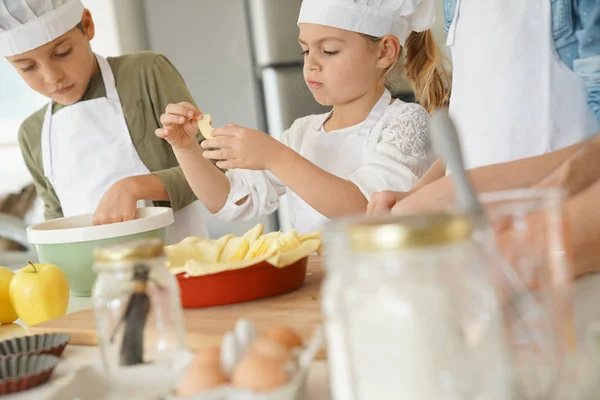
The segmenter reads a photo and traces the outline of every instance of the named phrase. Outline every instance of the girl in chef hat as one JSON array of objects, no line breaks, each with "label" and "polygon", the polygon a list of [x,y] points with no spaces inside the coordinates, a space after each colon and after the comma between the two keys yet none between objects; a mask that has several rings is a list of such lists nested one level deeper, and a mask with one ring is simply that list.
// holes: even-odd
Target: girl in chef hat
[{"label": "girl in chef hat", "polygon": [[105,59],[93,53],[89,44],[95,34],[94,22],[90,13],[79,0],[0,0],[0,56],[5,56],[32,89],[49,98],[51,102],[24,121],[19,132],[19,141],[25,162],[34,179],[38,195],[44,200],[46,219],[94,213],[96,223],[119,222],[135,218],[136,206],[153,206],[152,201],[164,201],[175,210],[174,239],[190,236],[205,236],[206,232],[199,204],[177,163],[172,147],[152,134],[160,125],[160,115],[168,103],[193,100],[181,76],[164,56],[149,52]]},{"label": "girl in chef hat", "polygon": [[[273,212],[280,206],[280,196],[287,194],[290,223],[300,234],[318,230],[327,219],[365,213],[370,195],[381,190],[409,190],[432,164],[434,157],[427,133],[429,118],[428,112],[447,104],[448,90],[438,50],[430,30],[435,18],[435,0],[304,0],[298,22],[300,30],[299,41],[304,57],[304,78],[314,97],[320,104],[333,107],[329,113],[300,118],[284,133],[280,142],[265,133],[231,124],[213,131],[214,138],[203,142],[202,147],[194,140],[198,121],[204,117],[196,107],[185,103],[169,105],[161,119],[164,126],[155,133],[170,142],[194,192],[210,211],[225,220],[246,219]],[[405,76],[413,82],[420,105],[394,100],[393,95]],[[217,166],[230,170],[225,178],[207,159],[218,160]]]}]

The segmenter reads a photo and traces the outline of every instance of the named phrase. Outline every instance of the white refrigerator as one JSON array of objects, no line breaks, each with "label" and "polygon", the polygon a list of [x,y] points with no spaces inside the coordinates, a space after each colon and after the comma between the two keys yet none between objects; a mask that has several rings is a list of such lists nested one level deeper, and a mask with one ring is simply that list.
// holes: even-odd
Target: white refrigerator
[{"label": "white refrigerator", "polygon": [[[221,126],[231,122],[244,126],[265,131],[279,139],[283,131],[289,127],[296,118],[315,113],[322,113],[328,110],[315,102],[303,79],[301,49],[297,42],[298,35],[297,20],[302,0],[176,0],[167,2],[163,0],[143,0],[149,49],[165,54],[181,72],[201,110],[212,115],[214,126]],[[227,233],[241,234],[258,222],[262,222],[268,231],[289,228],[289,220],[286,203],[284,198],[280,210],[272,215],[260,217],[248,222],[222,222],[205,212],[210,236],[217,237]]]}]

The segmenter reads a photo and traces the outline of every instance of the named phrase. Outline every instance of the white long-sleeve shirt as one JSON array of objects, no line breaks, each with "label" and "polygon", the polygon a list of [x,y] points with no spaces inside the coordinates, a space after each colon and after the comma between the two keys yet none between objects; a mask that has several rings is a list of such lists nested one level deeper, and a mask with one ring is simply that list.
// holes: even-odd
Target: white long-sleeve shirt
[{"label": "white long-sleeve shirt", "polygon": [[[326,171],[355,184],[368,200],[373,193],[385,190],[408,191],[423,176],[432,164],[435,158],[428,136],[429,115],[421,106],[396,100],[388,106],[368,135],[360,133],[361,124],[352,127],[326,133],[322,127],[330,114],[313,115],[296,120],[288,131],[283,133],[281,142]],[[218,218],[229,221],[250,219],[260,215],[270,214],[279,208],[281,195],[288,194],[292,226],[302,233],[301,224],[308,230],[317,229],[320,221],[313,223],[305,221],[304,215],[298,215],[300,209],[305,209],[307,205],[302,205],[302,200],[284,185],[275,175],[268,171],[236,170],[227,172],[231,187],[228,199],[224,207],[216,214]],[[240,205],[235,204],[246,197],[246,201]]]}]

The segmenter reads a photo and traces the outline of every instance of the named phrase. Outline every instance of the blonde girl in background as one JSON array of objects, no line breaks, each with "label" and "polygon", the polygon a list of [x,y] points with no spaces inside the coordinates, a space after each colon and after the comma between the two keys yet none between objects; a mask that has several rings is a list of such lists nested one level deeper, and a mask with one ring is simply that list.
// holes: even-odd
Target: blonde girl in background
[{"label": "blonde girl in background", "polygon": [[[429,168],[435,159],[428,136],[429,112],[447,104],[448,87],[439,52],[430,29],[435,19],[435,0],[374,0],[360,2],[349,0],[304,0],[299,17],[299,41],[304,57],[304,78],[316,101],[332,108],[330,113],[299,118],[282,136],[281,143],[265,133],[231,124],[213,131],[214,138],[199,145],[195,139],[202,113],[190,103],[170,104],[161,119],[163,127],[155,132],[170,143],[196,196],[215,215],[224,220],[244,220],[276,211],[282,195],[288,194],[292,226],[301,234],[317,230],[329,219],[365,213],[371,194],[384,190],[408,191]],[[398,87],[406,77],[412,82],[420,105],[393,99]],[[230,170],[225,177],[208,159],[218,160],[217,167]]]}]

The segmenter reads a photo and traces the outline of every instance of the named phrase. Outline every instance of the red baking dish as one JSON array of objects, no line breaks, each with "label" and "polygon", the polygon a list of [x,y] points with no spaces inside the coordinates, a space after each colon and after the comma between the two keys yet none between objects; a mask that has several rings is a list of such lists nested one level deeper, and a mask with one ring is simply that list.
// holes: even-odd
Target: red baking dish
[{"label": "red baking dish", "polygon": [[251,301],[283,294],[297,289],[302,285],[306,277],[308,256],[285,268],[277,268],[265,262],[249,267],[241,269],[196,277],[191,277],[184,273],[176,276],[179,283],[183,308],[201,308],[233,304]]}]

